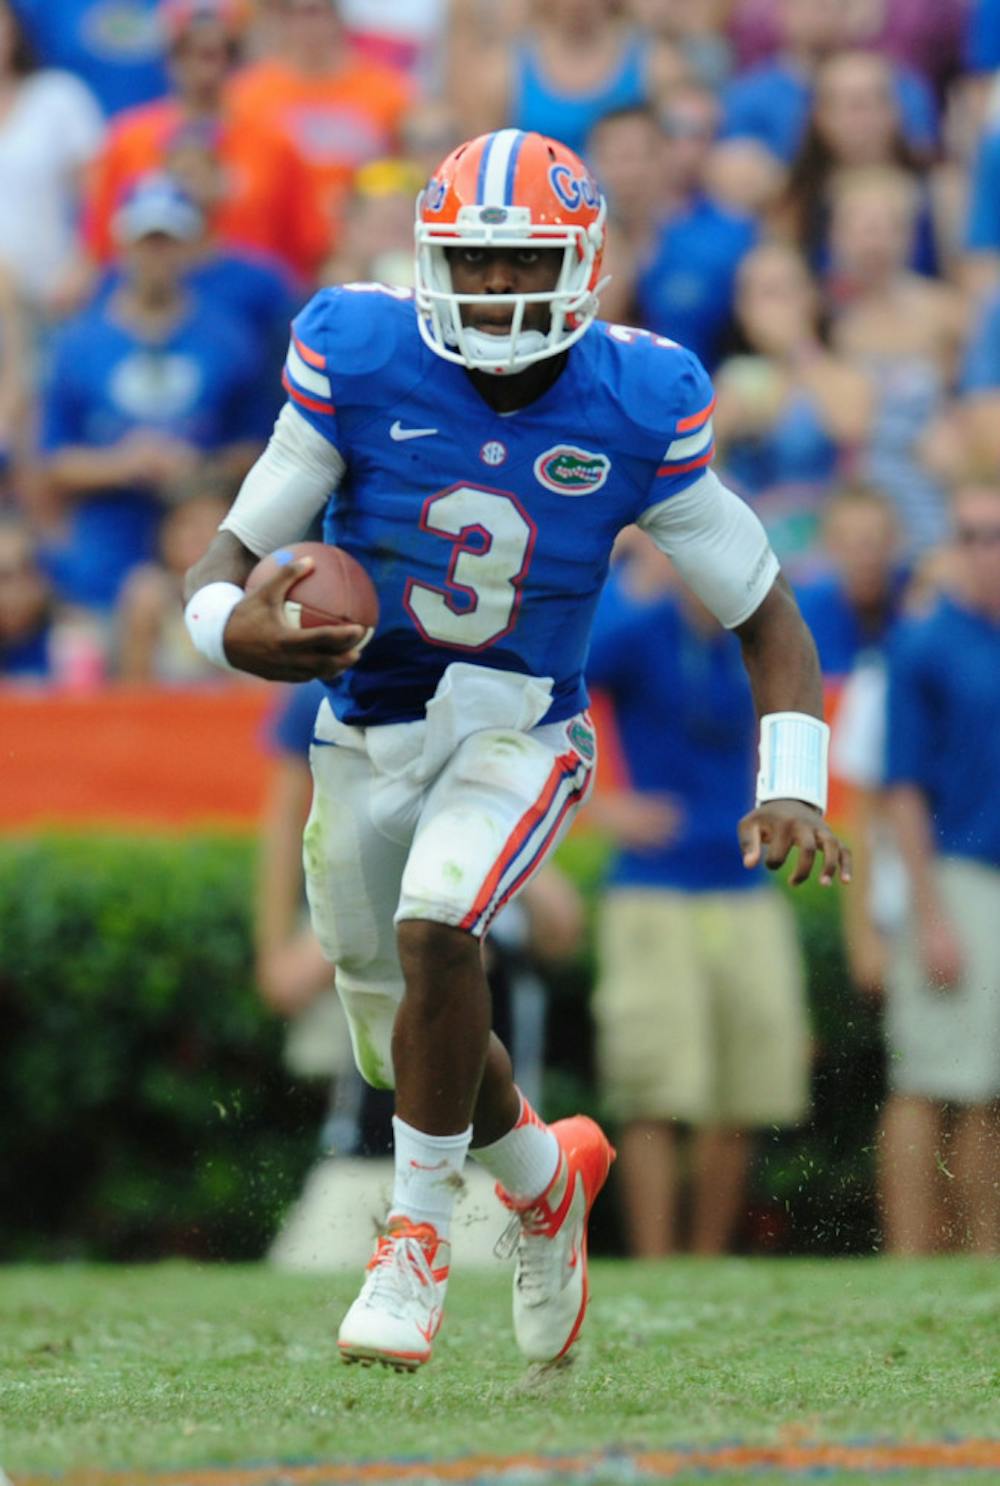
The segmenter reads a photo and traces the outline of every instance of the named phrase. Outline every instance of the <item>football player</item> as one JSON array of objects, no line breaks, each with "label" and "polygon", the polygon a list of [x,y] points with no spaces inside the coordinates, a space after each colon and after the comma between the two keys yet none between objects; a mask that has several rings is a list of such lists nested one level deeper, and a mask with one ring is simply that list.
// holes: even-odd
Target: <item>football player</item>
[{"label": "football player", "polygon": [[[493,1034],[479,944],[499,908],[525,885],[555,846],[591,788],[596,750],[582,674],[593,614],[617,532],[634,521],[646,530],[720,620],[738,633],[762,728],[758,805],[738,826],[745,864],[779,866],[798,847],[793,882],[806,880],[819,854],[823,883],[849,876],[849,856],[824,822],[827,741],[816,652],[756,516],[711,473],[713,391],[697,359],[677,343],[596,319],[607,207],[582,161],[556,141],[507,128],[462,145],[443,162],[417,201],[415,291],[359,283],[320,291],[295,320],[284,380],[288,396],[271,441],[189,581],[188,623],[196,644],[219,664],[282,680],[325,679],[311,757],[316,792],[303,848],[314,927],[335,969],[359,1068],[372,1085],[395,1085],[395,1186],[385,1231],[338,1337],[343,1357],[413,1368],[429,1359],[448,1284],[449,1222],[470,1145],[511,1213],[515,1337],[526,1359],[551,1363],[572,1346],[585,1315],[587,1217],[615,1154],[599,1127],[582,1116],[546,1126],[518,1092],[506,1050]],[[302,536],[321,510],[326,538],[356,556],[376,585],[382,611],[376,634],[362,650],[359,625],[296,631],[284,620],[283,595],[309,564],[297,563],[247,598],[241,586],[258,558]]]}]

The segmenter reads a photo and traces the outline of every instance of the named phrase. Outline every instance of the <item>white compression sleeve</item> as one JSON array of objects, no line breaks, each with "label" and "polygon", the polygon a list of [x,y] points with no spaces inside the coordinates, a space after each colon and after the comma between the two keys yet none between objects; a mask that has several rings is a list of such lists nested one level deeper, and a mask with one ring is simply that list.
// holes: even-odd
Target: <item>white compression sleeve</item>
[{"label": "white compression sleeve", "polygon": [[644,511],[637,524],[646,531],[659,548],[671,558],[683,579],[726,628],[734,628],[749,618],[770,591],[780,567],[758,516],[709,470],[687,489]]},{"label": "white compression sleeve", "polygon": [[346,465],[338,450],[290,406],[286,404],[279,415],[268,445],[246,477],[231,509],[219,527],[232,532],[249,550],[261,557],[290,542],[300,540],[343,477]]}]

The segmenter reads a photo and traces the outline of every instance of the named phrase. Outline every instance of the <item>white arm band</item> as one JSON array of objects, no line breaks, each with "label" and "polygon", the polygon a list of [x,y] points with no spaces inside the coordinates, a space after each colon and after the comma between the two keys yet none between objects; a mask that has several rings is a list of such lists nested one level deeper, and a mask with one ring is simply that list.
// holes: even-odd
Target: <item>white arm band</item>
[{"label": "white arm band", "polygon": [[286,544],[300,540],[340,483],[347,467],[339,451],[289,404],[283,406],[266,449],[249,472],[220,529],[231,531],[249,550],[262,557]]},{"label": "white arm band", "polygon": [[758,806],[774,799],[793,799],[807,802],[825,813],[827,801],[828,755],[830,730],[826,723],[810,715],[796,712],[779,712],[762,716],[760,730],[760,768],[757,783],[756,802]]},{"label": "white arm band", "polygon": [[216,581],[203,586],[189,599],[184,612],[185,622],[195,648],[214,664],[225,669],[234,670],[225,654],[223,636],[229,616],[233,609],[245,596],[243,588],[232,582]]},{"label": "white arm band", "polygon": [[637,523],[672,560],[682,578],[726,628],[735,628],[751,616],[770,591],[780,567],[759,518],[740,497],[726,487],[711,470],[686,489],[643,512]]}]

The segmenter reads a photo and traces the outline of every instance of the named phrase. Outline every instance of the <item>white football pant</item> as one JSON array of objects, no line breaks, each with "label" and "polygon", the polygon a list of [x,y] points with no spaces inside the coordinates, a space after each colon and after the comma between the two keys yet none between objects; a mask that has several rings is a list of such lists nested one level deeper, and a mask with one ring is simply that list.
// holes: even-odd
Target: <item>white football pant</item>
[{"label": "white football pant", "polygon": [[[336,967],[336,985],[348,1019],[355,1061],[367,1083],[392,1088],[391,1034],[404,986],[397,952],[395,926],[406,919],[431,920],[484,936],[497,912],[525,886],[563,836],[592,785],[596,749],[592,724],[586,713],[557,724],[536,725],[549,706],[548,683],[458,663],[450,667],[423,721],[364,728],[340,724],[325,700],[318,715],[310,757],[315,797],[304,837],[304,867],[313,925],[323,950]],[[496,726],[499,717],[515,719],[516,725]]]}]

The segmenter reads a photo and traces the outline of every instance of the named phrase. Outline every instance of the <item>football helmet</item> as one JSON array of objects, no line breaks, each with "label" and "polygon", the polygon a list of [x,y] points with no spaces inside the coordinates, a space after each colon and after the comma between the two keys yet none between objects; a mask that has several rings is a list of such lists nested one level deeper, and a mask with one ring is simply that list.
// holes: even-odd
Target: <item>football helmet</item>
[{"label": "football helmet", "polygon": [[[564,351],[580,339],[596,316],[602,282],[599,277],[606,236],[607,205],[586,165],[563,144],[538,134],[509,128],[479,137],[458,147],[442,163],[417,200],[415,293],[420,333],[431,350],[448,361],[493,374],[510,374]],[[480,295],[455,293],[446,250],[460,245],[494,249],[562,249],[562,264],[554,289],[545,292]],[[462,308],[472,303],[513,306],[510,335],[499,337],[463,325]],[[551,309],[547,331],[522,329],[528,303],[546,303]]]}]

